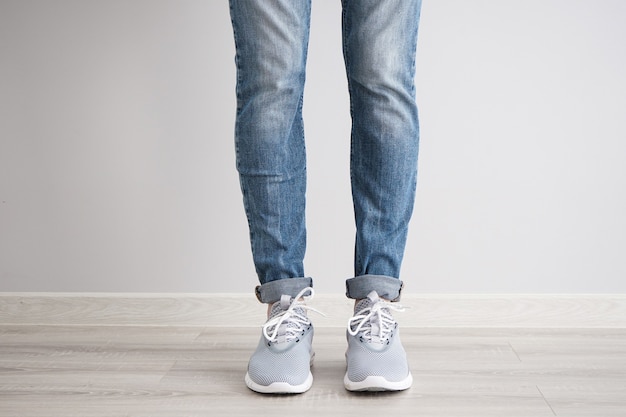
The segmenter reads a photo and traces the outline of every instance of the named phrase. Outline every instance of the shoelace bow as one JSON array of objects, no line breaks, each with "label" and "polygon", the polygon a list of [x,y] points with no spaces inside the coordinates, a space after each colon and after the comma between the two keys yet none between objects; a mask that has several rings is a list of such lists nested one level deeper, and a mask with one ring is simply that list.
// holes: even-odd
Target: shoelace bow
[{"label": "shoelace bow", "polygon": [[[364,308],[349,319],[348,326],[348,333],[353,336],[362,332],[361,336],[371,340],[372,336],[376,336],[381,340],[386,339],[396,326],[396,322],[391,314],[389,310],[401,312],[407,310],[402,306],[389,303],[382,300],[378,300],[374,304]],[[372,318],[376,317],[378,324],[378,335],[372,335]]]},{"label": "shoelace bow", "polygon": [[311,287],[302,290],[299,294],[295,296],[288,309],[278,314],[267,321],[263,326],[263,334],[269,342],[274,342],[278,339],[281,326],[285,325],[285,341],[288,342],[299,336],[310,324],[308,317],[303,313],[309,310],[325,316],[325,314],[314,308],[307,306],[302,299],[305,293],[309,292],[308,298],[312,298],[314,293]]}]

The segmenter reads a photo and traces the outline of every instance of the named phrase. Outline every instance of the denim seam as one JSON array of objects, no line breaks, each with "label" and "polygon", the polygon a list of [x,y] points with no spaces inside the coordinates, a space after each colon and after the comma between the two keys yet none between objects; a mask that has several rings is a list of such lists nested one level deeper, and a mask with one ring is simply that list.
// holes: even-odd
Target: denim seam
[{"label": "denim seam", "polygon": [[[347,45],[348,45],[348,34],[351,29],[347,14],[348,0],[342,0],[342,45],[347,82],[349,94],[349,110],[352,121],[354,116],[353,83],[350,76],[351,72],[351,62]],[[353,164],[354,158],[354,152],[353,125],[350,140],[350,178],[351,184],[354,184],[354,168]],[[358,257],[358,252],[356,249],[356,243],[355,241],[354,256],[354,267],[355,275],[358,270],[361,270],[361,261]]]}]

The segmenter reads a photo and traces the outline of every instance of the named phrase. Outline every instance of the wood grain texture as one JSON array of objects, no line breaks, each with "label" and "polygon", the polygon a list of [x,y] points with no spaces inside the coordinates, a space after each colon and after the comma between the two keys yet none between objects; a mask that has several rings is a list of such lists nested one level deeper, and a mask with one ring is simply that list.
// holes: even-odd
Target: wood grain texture
[{"label": "wood grain texture", "polygon": [[412,308],[396,315],[401,325],[403,338],[415,380],[413,387],[404,393],[354,394],[344,390],[342,380],[345,369],[345,324],[350,314],[352,302],[339,295],[318,295],[310,304],[328,314],[328,318],[311,314],[316,326],[314,384],[310,392],[295,396],[264,396],[248,391],[243,381],[248,360],[257,343],[266,309],[250,295],[118,295],[0,294],[0,417],[79,416],[257,416],[266,414],[329,415],[363,416],[373,414],[436,416],[626,416],[626,330],[625,297],[617,296],[404,296],[402,303]]},{"label": "wood grain texture", "polygon": [[399,393],[348,393],[343,387],[345,336],[343,328],[317,326],[314,342],[316,353],[313,388],[301,396],[267,396],[256,394],[247,389],[243,381],[248,359],[260,335],[260,327],[127,326],[39,325],[0,325],[0,417],[77,416],[223,416],[295,415],[306,416],[335,415],[358,416],[377,414],[404,416],[626,416],[626,329],[425,328],[407,327],[401,331],[415,380],[412,389]]},{"label": "wood grain texture", "polygon": [[[266,309],[250,294],[214,294],[202,295],[180,294],[34,294],[0,293],[0,324],[59,325],[111,325],[115,326],[134,325],[149,326],[250,327],[263,318]],[[401,304],[409,308],[403,313],[398,315],[398,320],[404,327],[533,328],[626,328],[626,295],[424,295],[404,294]],[[310,304],[325,313],[327,317],[320,317],[316,320],[321,326],[343,328],[352,311],[352,301],[340,295],[318,294]]]}]

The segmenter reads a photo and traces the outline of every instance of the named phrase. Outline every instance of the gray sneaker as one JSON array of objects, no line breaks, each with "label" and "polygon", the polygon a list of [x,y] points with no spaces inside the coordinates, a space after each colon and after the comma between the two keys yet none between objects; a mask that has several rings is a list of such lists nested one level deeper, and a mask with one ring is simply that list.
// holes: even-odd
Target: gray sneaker
[{"label": "gray sneaker", "polygon": [[310,369],[314,358],[314,353],[312,348],[313,326],[307,316],[306,310],[315,310],[305,305],[301,299],[306,294],[313,296],[313,288],[306,288],[293,298],[287,295],[283,295],[280,300],[272,305],[268,321],[264,325],[259,343],[248,364],[248,369],[245,379],[246,384],[251,390],[261,393],[303,393],[311,387],[313,381],[313,377]]},{"label": "gray sneaker", "polygon": [[376,292],[372,291],[366,298],[358,302],[355,308],[355,314],[349,321],[347,332],[348,346],[346,354],[347,370],[344,379],[345,388],[350,391],[396,391],[408,389],[412,384],[412,376],[409,369],[406,354],[400,340],[398,324],[394,319],[390,310],[402,311],[403,309],[381,299]]}]

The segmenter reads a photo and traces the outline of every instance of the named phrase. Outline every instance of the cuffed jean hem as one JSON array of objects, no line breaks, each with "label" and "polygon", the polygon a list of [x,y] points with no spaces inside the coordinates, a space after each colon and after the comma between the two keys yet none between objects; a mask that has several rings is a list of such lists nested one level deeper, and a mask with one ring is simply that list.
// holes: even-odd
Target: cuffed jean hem
[{"label": "cuffed jean hem", "polygon": [[351,278],[346,281],[346,297],[353,299],[365,299],[371,291],[376,291],[381,298],[393,301],[399,301],[403,284],[399,279],[392,277],[381,275],[368,275],[370,274]]},{"label": "cuffed jean hem", "polygon": [[282,295],[287,295],[294,297],[304,289],[313,285],[312,278],[308,277],[299,277],[295,278],[290,278],[271,281],[256,287],[255,292],[258,300],[262,303],[273,303],[279,301]]}]

